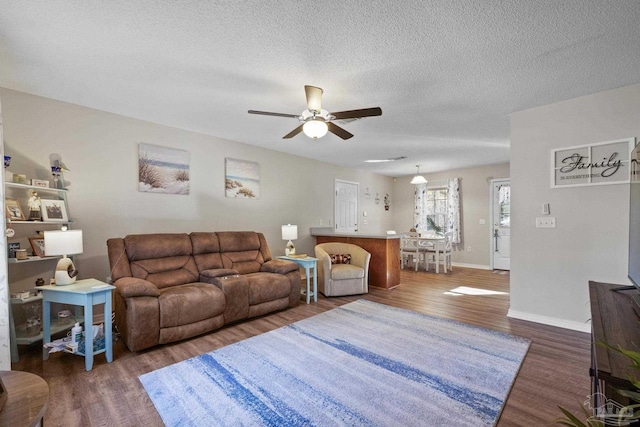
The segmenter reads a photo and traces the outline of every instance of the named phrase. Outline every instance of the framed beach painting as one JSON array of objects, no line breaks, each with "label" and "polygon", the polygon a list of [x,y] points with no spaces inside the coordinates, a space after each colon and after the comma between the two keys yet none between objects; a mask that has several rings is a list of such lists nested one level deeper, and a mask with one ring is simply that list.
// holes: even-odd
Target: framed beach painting
[{"label": "framed beach painting", "polygon": [[260,170],[259,163],[229,158],[225,158],[225,177],[226,185],[225,196],[231,198],[238,198],[255,199],[260,197]]},{"label": "framed beach painting", "polygon": [[147,144],[139,143],[139,156],[138,191],[143,192],[176,194],[189,195],[190,170],[190,153],[187,151]]}]

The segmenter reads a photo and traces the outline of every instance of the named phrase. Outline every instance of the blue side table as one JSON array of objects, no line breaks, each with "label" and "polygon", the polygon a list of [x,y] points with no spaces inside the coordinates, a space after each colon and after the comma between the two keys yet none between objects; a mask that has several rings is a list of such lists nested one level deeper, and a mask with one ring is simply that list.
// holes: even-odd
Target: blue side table
[{"label": "blue side table", "polygon": [[[112,291],[116,287],[94,279],[77,280],[73,285],[52,285],[37,287],[43,291],[43,344],[51,341],[51,311],[50,306],[51,302],[82,306],[84,310],[85,352],[76,354],[85,356],[85,367],[87,372],[92,369],[94,355],[105,353],[107,362],[112,362],[113,358],[112,345]],[[104,304],[104,322],[105,348],[93,352],[93,336],[92,332],[93,318],[93,305]],[[43,348],[43,360],[47,360],[49,356],[48,348]]]},{"label": "blue side table", "polygon": [[[309,256],[302,258],[285,256],[281,256],[277,258],[295,262],[301,266],[305,269],[306,277],[306,303],[309,304],[310,302],[310,297],[313,296],[314,302],[317,302],[317,263],[318,259]],[[310,286],[310,271],[313,267],[313,290],[311,293]]]}]

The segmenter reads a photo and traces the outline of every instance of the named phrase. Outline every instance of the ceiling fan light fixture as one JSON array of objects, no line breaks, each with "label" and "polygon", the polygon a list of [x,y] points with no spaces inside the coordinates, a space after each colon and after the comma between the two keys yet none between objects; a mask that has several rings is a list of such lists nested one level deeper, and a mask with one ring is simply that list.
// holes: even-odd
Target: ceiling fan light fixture
[{"label": "ceiling fan light fixture", "polygon": [[417,173],[412,179],[409,183],[415,185],[420,184],[427,184],[428,181],[423,177],[425,176],[420,175],[419,168],[420,165],[416,165],[417,169]]},{"label": "ceiling fan light fixture", "polygon": [[324,120],[315,118],[307,121],[303,126],[303,132],[309,137],[313,139],[317,139],[325,136],[328,130],[328,125]]}]

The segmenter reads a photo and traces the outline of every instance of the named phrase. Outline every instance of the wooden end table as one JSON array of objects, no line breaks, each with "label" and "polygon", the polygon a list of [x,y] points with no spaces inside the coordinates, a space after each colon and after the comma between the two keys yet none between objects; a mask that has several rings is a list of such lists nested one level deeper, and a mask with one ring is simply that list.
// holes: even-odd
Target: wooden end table
[{"label": "wooden end table", "polygon": [[49,393],[49,386],[42,378],[34,374],[20,371],[0,371],[0,377],[8,395],[6,402],[0,414],[0,426],[36,426],[40,425],[48,405]]}]

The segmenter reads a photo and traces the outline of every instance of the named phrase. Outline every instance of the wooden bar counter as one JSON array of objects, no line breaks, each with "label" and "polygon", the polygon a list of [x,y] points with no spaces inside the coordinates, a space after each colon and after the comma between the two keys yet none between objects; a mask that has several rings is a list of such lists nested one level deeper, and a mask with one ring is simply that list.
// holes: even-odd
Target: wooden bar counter
[{"label": "wooden bar counter", "polygon": [[373,235],[353,233],[347,233],[343,234],[328,232],[321,232],[312,228],[310,234],[316,238],[316,243],[340,242],[353,244],[361,247],[372,254],[369,269],[369,285],[381,288],[390,289],[400,284],[400,235]]}]

